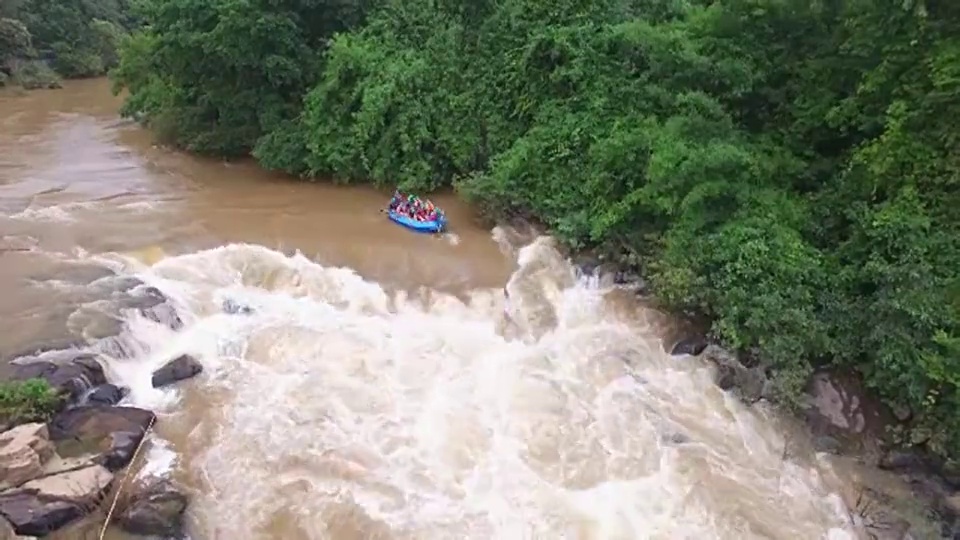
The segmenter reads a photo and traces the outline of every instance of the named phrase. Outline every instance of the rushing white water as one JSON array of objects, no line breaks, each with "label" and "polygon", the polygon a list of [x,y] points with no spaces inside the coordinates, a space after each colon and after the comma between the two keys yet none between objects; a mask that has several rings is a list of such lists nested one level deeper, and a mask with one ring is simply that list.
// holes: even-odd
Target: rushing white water
[{"label": "rushing white water", "polygon": [[[829,493],[818,471],[783,459],[784,437],[762,413],[747,408],[714,386],[710,367],[693,358],[670,358],[642,317],[614,316],[597,281],[579,277],[544,237],[519,250],[506,316],[502,290],[475,290],[461,299],[434,291],[390,292],[346,269],[323,267],[300,255],[290,256],[255,245],[231,245],[143,264],[129,257],[113,256],[108,263],[159,288],[176,303],[186,327],[178,333],[133,314],[127,321],[127,356],[110,360],[111,377],[132,389],[128,402],[160,411],[159,433],[180,456],[175,462],[161,444],[152,449],[151,474],[167,466],[195,486],[194,539],[326,538],[481,539],[650,539],[849,538],[840,498]],[[152,389],[151,371],[180,352],[192,354],[204,363],[204,374],[178,389]],[[230,315],[220,309],[226,299],[250,306],[253,313]]]}]

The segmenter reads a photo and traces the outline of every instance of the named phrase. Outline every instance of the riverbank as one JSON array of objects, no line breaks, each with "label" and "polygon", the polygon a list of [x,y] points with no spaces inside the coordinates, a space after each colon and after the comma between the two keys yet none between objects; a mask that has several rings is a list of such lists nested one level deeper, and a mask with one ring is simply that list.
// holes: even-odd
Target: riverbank
[{"label": "riverbank", "polygon": [[[674,330],[664,337],[664,347],[677,358],[703,357],[716,367],[715,384],[747,405],[775,409],[777,413],[796,420],[799,427],[790,444],[784,447],[784,458],[807,451],[832,455],[856,464],[859,469],[857,482],[849,486],[844,496],[852,517],[869,537],[877,539],[932,538],[954,538],[960,535],[960,471],[954,463],[927,450],[923,446],[903,441],[913,414],[908,410],[891,408],[865,384],[858,372],[826,366],[813,372],[802,384],[803,395],[785,404],[771,387],[775,369],[761,357],[734,353],[710,335],[711,321],[697,313],[668,313],[678,321],[669,327]],[[658,309],[666,308],[652,292],[641,267],[635,262],[617,264],[617,254],[594,250],[578,251],[568,248],[566,254],[582,273],[632,289],[645,304]],[[543,224],[530,225],[530,218],[517,216],[513,225],[548,230]]]},{"label": "riverbank", "polygon": [[[41,414],[25,414],[14,406],[3,411],[19,413],[0,418],[0,538],[43,537],[84,538],[93,535],[101,537],[109,522],[135,536],[183,537],[188,496],[164,478],[143,473],[142,446],[150,446],[149,438],[157,418],[154,412],[137,407],[119,405],[130,391],[107,380],[105,354],[122,357],[123,337],[120,333],[91,342],[81,341],[65,348],[39,348],[3,358],[3,386],[6,390],[18,384],[32,384],[53,392],[57,401]],[[112,309],[138,311],[142,316],[178,330],[183,325],[174,308],[160,292],[131,276],[116,276],[106,273],[88,285],[99,289],[99,294],[115,303]],[[184,356],[172,360],[153,375],[153,383],[159,388],[196,375],[203,369],[193,358]]]}]

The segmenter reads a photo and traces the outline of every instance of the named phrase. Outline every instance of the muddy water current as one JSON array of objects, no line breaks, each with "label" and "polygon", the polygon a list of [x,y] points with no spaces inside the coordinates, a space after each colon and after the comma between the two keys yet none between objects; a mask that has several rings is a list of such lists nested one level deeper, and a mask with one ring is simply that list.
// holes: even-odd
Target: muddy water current
[{"label": "muddy water current", "polygon": [[[389,223],[379,211],[389,194],[368,188],[294,182],[251,166],[203,160],[155,146],[148,132],[119,118],[107,81],[69,83],[63,90],[0,95],[0,321],[0,358],[14,358],[20,351],[118,336],[121,344],[103,355],[109,379],[132,389],[125,403],[155,410],[159,416],[140,475],[169,475],[191,492],[190,531],[192,539],[325,539],[783,539],[852,538],[836,487],[841,480],[822,457],[784,459],[785,431],[773,414],[744,406],[714,385],[712,367],[696,358],[671,358],[663,351],[664,318],[644,308],[631,293],[577,272],[546,238],[479,226],[470,209],[451,196],[436,196],[449,215],[452,231],[440,237],[414,234]],[[173,301],[185,325],[180,331],[111,305],[109,282],[135,276]],[[191,353],[205,365],[200,377],[172,388],[153,389],[150,374],[171,356]],[[222,311],[227,301],[250,307],[242,317]]]}]

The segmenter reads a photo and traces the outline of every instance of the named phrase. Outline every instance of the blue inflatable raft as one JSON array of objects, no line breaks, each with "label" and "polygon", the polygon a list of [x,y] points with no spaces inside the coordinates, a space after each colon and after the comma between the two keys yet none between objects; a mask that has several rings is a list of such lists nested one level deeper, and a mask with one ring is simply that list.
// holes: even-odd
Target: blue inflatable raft
[{"label": "blue inflatable raft", "polygon": [[406,216],[390,210],[387,215],[391,220],[398,224],[418,232],[429,233],[438,233],[444,231],[446,224],[446,217],[442,212],[438,212],[437,219],[429,221],[418,221]]}]

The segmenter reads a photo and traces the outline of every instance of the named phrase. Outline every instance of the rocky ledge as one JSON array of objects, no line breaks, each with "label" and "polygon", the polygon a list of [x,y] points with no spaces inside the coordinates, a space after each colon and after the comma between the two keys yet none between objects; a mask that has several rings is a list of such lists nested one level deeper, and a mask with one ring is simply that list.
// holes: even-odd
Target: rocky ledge
[{"label": "rocky ledge", "polygon": [[[57,393],[56,413],[46,422],[24,423],[22,418],[0,418],[0,540],[22,537],[42,537],[85,518],[103,520],[121,474],[131,463],[157,418],[152,411],[120,405],[128,390],[107,380],[102,355],[128,356],[120,324],[112,336],[108,335],[93,343],[73,343],[67,348],[37,348],[14,355],[3,382],[44,379]],[[127,482],[124,488],[124,504],[118,506],[112,517],[115,524],[132,534],[170,538],[183,537],[183,517],[188,505],[188,498],[171,483],[157,479],[149,479],[143,483]],[[114,300],[119,312],[113,317],[123,321],[125,312],[134,311],[143,317],[176,331],[184,326],[172,303],[158,290],[132,278],[116,277],[105,293]],[[153,386],[160,387],[193,377],[202,372],[201,363],[187,354],[171,360],[153,374]],[[240,313],[249,312],[242,306],[225,307],[225,311]]]},{"label": "rocky ledge", "polygon": [[[810,376],[806,389],[806,403],[802,416],[812,451],[844,456],[871,471],[844,493],[851,515],[851,521],[869,538],[876,540],[902,540],[933,537],[960,539],[960,468],[948,464],[917,448],[901,448],[889,441],[889,432],[910,419],[909,411],[894,411],[872,398],[855,374],[819,371]],[[668,349],[672,355],[680,357],[698,356],[713,364],[716,386],[735,395],[749,406],[772,398],[771,373],[762,363],[744,359],[698,335],[681,338]],[[890,482],[874,481],[870,477],[880,479],[889,474],[896,475],[897,485],[906,487],[905,494],[891,488]]]}]

